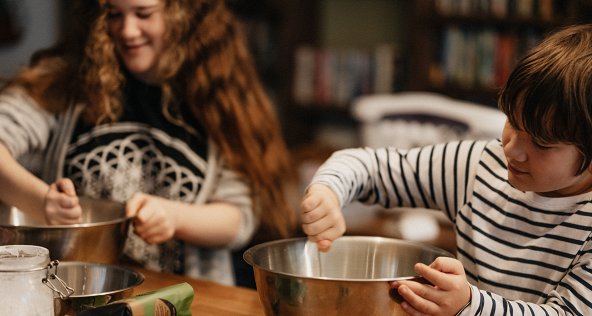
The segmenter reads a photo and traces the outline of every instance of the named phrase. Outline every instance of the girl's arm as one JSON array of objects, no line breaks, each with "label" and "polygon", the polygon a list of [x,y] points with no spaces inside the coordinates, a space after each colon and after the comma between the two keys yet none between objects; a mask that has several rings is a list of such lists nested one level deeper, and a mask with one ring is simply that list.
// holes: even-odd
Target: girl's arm
[{"label": "girl's arm", "polygon": [[14,206],[36,217],[40,218],[44,217],[42,210],[44,209],[45,201],[45,196],[49,189],[49,185],[44,182],[32,174],[18,163],[13,157],[4,144],[0,142],[0,178],[0,200],[7,205]]},{"label": "girl's arm", "polygon": [[8,205],[16,207],[34,217],[44,221],[49,224],[75,224],[81,222],[82,211],[72,182],[68,179],[60,179],[50,185],[47,184],[38,178],[18,163],[12,156],[4,144],[0,143],[0,186],[0,201]]},{"label": "girl's arm", "polygon": [[[16,158],[19,157],[41,155],[46,150],[52,128],[55,124],[55,117],[38,106],[32,98],[21,88],[14,87],[4,90],[0,96],[0,200],[4,203],[18,208],[37,218],[44,218],[48,224],[68,224],[81,222],[81,211],[73,184],[67,179],[61,179],[49,185],[36,176],[32,171],[21,164]],[[37,160],[35,165],[27,166],[38,171],[43,167]]]},{"label": "girl's arm", "polygon": [[149,243],[156,244],[164,242],[172,238],[178,238],[199,246],[208,247],[223,247],[237,249],[247,244],[250,240],[258,224],[253,213],[249,186],[240,175],[228,169],[223,169],[220,174],[214,192],[206,204],[194,204],[170,200],[141,193],[134,195],[127,203],[127,216],[135,216],[134,223],[135,233]]},{"label": "girl's arm", "polygon": [[229,244],[235,239],[241,224],[241,215],[237,206],[225,203],[192,204],[170,200],[142,193],[138,193],[127,202],[128,215],[133,216],[135,211],[134,228],[135,233],[148,243],[155,244],[164,242],[174,237],[204,247],[224,247]]}]

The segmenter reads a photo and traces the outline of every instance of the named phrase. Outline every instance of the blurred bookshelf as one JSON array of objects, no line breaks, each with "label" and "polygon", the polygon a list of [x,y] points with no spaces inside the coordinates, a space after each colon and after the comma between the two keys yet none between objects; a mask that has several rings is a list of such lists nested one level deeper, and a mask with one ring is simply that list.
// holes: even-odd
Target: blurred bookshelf
[{"label": "blurred bookshelf", "polygon": [[329,125],[337,126],[337,130],[353,129],[357,127],[349,112],[353,100],[359,95],[407,91],[428,91],[441,93],[456,98],[492,106],[496,105],[498,92],[515,64],[529,48],[538,43],[546,34],[566,25],[592,21],[592,1],[579,0],[323,0],[225,0],[245,24],[251,50],[261,75],[278,109],[287,142],[292,147],[314,143],[318,133]]},{"label": "blurred bookshelf", "polygon": [[334,125],[337,130],[356,129],[356,124],[349,112],[351,101],[359,95],[377,93],[389,93],[402,89],[402,49],[403,20],[397,16],[408,7],[408,1],[376,0],[366,0],[362,2],[355,0],[264,0],[255,3],[245,0],[226,0],[228,4],[245,24],[252,52],[262,78],[266,84],[278,108],[287,142],[292,147],[315,143],[318,134]]},{"label": "blurred bookshelf", "polygon": [[408,89],[435,91],[454,97],[492,106],[496,106],[497,94],[515,65],[524,55],[546,35],[566,25],[589,22],[592,13],[590,1],[572,0],[419,0],[414,2],[415,35],[410,44],[410,50],[415,52],[410,62],[412,68],[417,70],[408,74]]}]

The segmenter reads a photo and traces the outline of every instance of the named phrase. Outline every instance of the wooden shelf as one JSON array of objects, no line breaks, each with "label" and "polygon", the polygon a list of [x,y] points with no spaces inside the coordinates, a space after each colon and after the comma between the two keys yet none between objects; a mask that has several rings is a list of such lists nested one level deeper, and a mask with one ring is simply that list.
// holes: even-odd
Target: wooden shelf
[{"label": "wooden shelf", "polygon": [[[268,50],[253,50],[259,63],[261,77],[270,91],[278,110],[286,138],[290,146],[302,145],[312,141],[321,124],[335,123],[357,127],[351,118],[348,106],[310,104],[304,105],[298,104],[294,96],[295,56],[299,47],[306,46],[322,48],[327,29],[342,30],[333,23],[326,11],[327,7],[347,10],[347,20],[340,22],[348,26],[369,22],[360,20],[366,4],[351,1],[323,0],[261,0],[254,4],[247,0],[226,0],[241,16],[263,25],[268,35],[267,39],[256,36],[253,40],[267,46]],[[554,0],[561,8],[552,19],[537,17],[528,18],[510,15],[503,17],[480,13],[470,14],[442,14],[436,8],[437,0],[416,0],[396,5],[393,14],[398,22],[392,32],[407,34],[397,45],[399,62],[394,91],[424,91],[441,93],[452,97],[496,107],[498,88],[505,79],[501,75],[492,85],[477,84],[459,85],[449,76],[434,79],[434,73],[442,72],[443,33],[448,27],[453,26],[472,32],[487,29],[502,33],[520,33],[525,30],[530,30],[541,38],[544,34],[561,26],[577,22],[588,22],[592,20],[592,6],[588,1],[574,0]],[[340,35],[339,40],[343,47],[356,47],[355,36]],[[526,41],[524,35],[516,35],[520,46]],[[456,5],[460,2],[449,0]],[[358,8],[361,14],[355,14]]]},{"label": "wooden shelf", "polygon": [[[549,18],[543,18],[536,14],[529,16],[521,16],[512,11],[503,16],[497,16],[490,12],[486,14],[478,11],[438,11],[437,0],[415,0],[412,15],[417,26],[411,26],[415,32],[409,43],[408,60],[409,68],[407,89],[428,91],[442,93],[455,98],[478,102],[483,104],[495,106],[498,92],[516,63],[525,53],[548,33],[563,26],[579,22],[590,22],[592,14],[592,6],[585,1],[573,0],[565,0],[556,3],[555,9],[559,4],[559,11],[552,12]],[[497,68],[492,71],[493,80],[479,74],[475,77],[469,77],[469,82],[463,81],[466,74],[470,74],[483,65],[479,60],[475,61],[475,54],[483,54],[484,50],[486,55],[476,56],[487,62],[506,59],[505,63],[492,65]],[[445,58],[450,58],[452,53],[465,54],[471,49],[477,50],[473,55],[461,56],[450,64],[446,64]],[[464,69],[471,61],[477,64]],[[500,47],[504,47],[505,52],[500,53]],[[482,42],[487,35],[489,42]],[[451,73],[453,68],[459,73]],[[460,5],[452,0],[451,4]],[[486,85],[479,82],[491,82]],[[487,49],[492,51],[488,56]],[[465,82],[464,85],[457,82]]]}]

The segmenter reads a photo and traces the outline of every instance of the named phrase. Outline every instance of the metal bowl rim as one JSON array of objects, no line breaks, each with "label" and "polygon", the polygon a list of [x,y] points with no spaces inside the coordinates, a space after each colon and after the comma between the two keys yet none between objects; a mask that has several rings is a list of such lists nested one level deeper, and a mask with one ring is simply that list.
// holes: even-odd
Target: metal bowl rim
[{"label": "metal bowl rim", "polygon": [[132,219],[131,217],[123,217],[112,220],[104,221],[88,223],[70,224],[46,225],[18,225],[4,224],[0,224],[0,228],[6,228],[27,229],[46,229],[53,230],[73,228],[84,228],[91,227],[104,226],[123,223]]},{"label": "metal bowl rim", "polygon": [[[7,228],[14,229],[12,228],[20,229],[18,228],[27,229],[47,229],[52,230],[65,229],[78,228],[93,227],[104,226],[123,223],[132,219],[132,217],[125,216],[121,216],[114,219],[94,222],[73,224],[42,225],[36,224],[15,225],[6,223],[0,223],[0,228]],[[100,199],[87,196],[80,196],[79,200],[81,204],[86,204],[95,203],[111,205],[117,206],[121,213],[125,213],[125,205],[122,203],[114,201]],[[10,208],[13,207],[0,202],[0,205]]]},{"label": "metal bowl rim", "polygon": [[[254,263],[252,256],[254,252],[261,248],[276,244],[290,243],[295,242],[302,241],[306,242],[307,237],[299,237],[295,238],[290,238],[271,241],[258,244],[246,250],[243,254],[243,259],[254,268],[273,274],[299,279],[317,280],[321,280],[339,282],[373,282],[386,282],[413,279],[419,277],[418,275],[397,277],[393,278],[360,279],[356,278],[341,278],[304,276],[290,273],[274,271]],[[415,246],[436,252],[443,256],[454,257],[451,253],[443,249],[430,245],[415,241],[376,236],[341,236],[338,240],[360,239],[365,240],[371,240],[379,242],[385,242]]]},{"label": "metal bowl rim", "polygon": [[112,268],[118,270],[123,270],[129,272],[137,278],[137,282],[133,285],[117,290],[103,292],[99,293],[79,295],[69,295],[68,299],[78,298],[93,297],[112,294],[117,293],[121,293],[126,291],[131,290],[140,285],[144,282],[145,278],[143,274],[130,268],[125,267],[117,265],[90,262],[78,261],[60,261],[58,265],[57,270],[58,271],[65,266],[86,266],[101,267]]}]

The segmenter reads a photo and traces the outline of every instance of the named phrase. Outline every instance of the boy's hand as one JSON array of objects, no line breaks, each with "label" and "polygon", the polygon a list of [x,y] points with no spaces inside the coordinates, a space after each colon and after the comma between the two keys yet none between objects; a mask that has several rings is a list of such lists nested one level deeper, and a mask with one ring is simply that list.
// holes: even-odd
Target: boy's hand
[{"label": "boy's hand", "polygon": [[76,194],[74,185],[70,179],[66,178],[62,178],[51,184],[44,200],[44,214],[46,222],[51,225],[64,224],[77,224],[81,222],[82,218],[82,210],[78,198]]},{"label": "boy's hand", "polygon": [[126,217],[134,217],[134,232],[148,244],[159,244],[173,238],[176,230],[176,226],[174,208],[167,208],[165,199],[150,195],[141,193],[136,193],[126,202]]},{"label": "boy's hand", "polygon": [[343,235],[345,231],[345,222],[337,196],[329,187],[319,184],[315,184],[309,187],[301,203],[301,218],[303,231],[308,235],[310,240],[316,242],[319,250],[324,251],[328,251],[333,240]]},{"label": "boy's hand", "polygon": [[455,315],[471,300],[471,291],[461,262],[455,259],[446,257],[438,257],[430,266],[420,263],[415,264],[416,272],[432,283],[433,285],[419,283],[412,281],[396,281],[392,283],[392,287],[398,289],[398,293],[406,300],[400,306],[410,315],[432,315],[436,316]]}]

